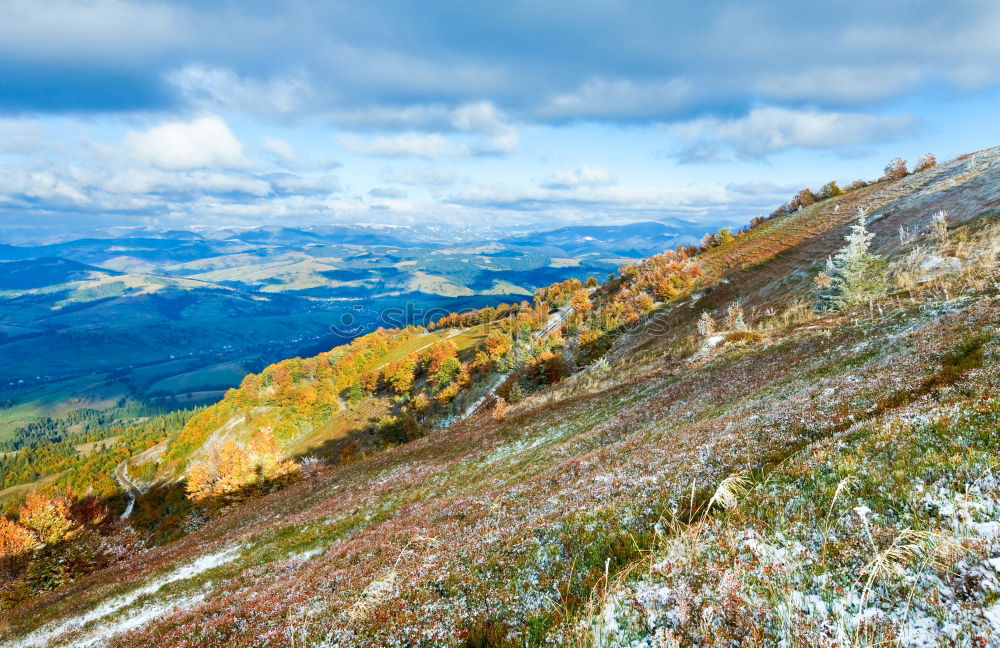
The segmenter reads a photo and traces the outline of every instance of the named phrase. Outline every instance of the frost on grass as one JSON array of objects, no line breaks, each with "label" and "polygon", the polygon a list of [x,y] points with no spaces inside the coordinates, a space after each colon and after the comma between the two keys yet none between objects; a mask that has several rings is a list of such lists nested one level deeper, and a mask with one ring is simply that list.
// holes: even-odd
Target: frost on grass
[{"label": "frost on grass", "polygon": [[[51,626],[43,626],[20,640],[10,644],[11,648],[25,648],[63,645],[67,635],[72,634],[72,645],[82,647],[105,645],[111,637],[142,626],[154,619],[178,610],[195,606],[204,599],[205,594],[200,592],[158,601],[153,597],[168,585],[193,578],[207,571],[227,563],[238,557],[239,549],[234,547],[216,553],[205,555],[137,589],[104,602],[88,612]],[[143,599],[139,605],[133,605]]]},{"label": "frost on grass", "polygon": [[[767,645],[854,646],[894,645],[913,648],[949,645],[983,646],[1000,628],[1000,546],[997,520],[1000,515],[1000,475],[986,468],[993,461],[987,441],[1000,422],[1000,403],[991,401],[958,407],[948,406],[902,416],[871,429],[855,448],[812,453],[825,459],[790,465],[786,474],[756,486],[740,508],[703,522],[677,528],[663,539],[644,575],[621,583],[598,614],[587,621],[597,646],[654,647],[657,633],[680,637],[691,644],[719,646],[751,639],[768,638]],[[901,490],[879,482],[879,464],[909,485]],[[889,443],[909,444],[911,453],[895,453]],[[809,475],[810,484],[794,479],[787,473]]]}]

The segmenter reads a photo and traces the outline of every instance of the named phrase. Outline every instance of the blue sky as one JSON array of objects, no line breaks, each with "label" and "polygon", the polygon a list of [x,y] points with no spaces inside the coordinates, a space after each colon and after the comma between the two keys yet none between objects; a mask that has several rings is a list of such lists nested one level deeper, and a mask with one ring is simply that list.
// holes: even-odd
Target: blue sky
[{"label": "blue sky", "polygon": [[878,176],[887,159],[931,152],[941,159],[1000,143],[1000,3],[984,1],[776,2],[614,2],[599,0],[502,2],[142,2],[131,0],[0,0],[0,231],[49,226],[53,231],[122,226],[176,227],[351,222],[399,224],[430,222],[538,227],[679,217],[691,220],[740,222],[769,211],[800,187]]}]

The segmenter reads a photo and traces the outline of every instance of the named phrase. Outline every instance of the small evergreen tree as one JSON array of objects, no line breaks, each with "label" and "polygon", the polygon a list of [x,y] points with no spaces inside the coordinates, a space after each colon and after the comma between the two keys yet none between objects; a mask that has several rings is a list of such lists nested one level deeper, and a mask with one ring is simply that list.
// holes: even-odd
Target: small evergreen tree
[{"label": "small evergreen tree", "polygon": [[703,338],[707,339],[713,336],[716,331],[716,323],[713,317],[706,311],[702,313],[702,314],[698,322],[698,331]]},{"label": "small evergreen tree", "polygon": [[820,310],[838,310],[865,303],[884,296],[886,292],[885,272],[886,265],[883,259],[869,251],[873,234],[867,230],[864,210],[858,208],[858,221],[845,238],[848,244],[834,256],[828,259],[826,270],[817,277],[816,282],[818,289],[818,306]]},{"label": "small evergreen tree", "polygon": [[737,303],[732,303],[727,309],[724,322],[726,329],[730,331],[745,331],[749,330],[749,326],[745,323],[745,316],[743,308]]}]

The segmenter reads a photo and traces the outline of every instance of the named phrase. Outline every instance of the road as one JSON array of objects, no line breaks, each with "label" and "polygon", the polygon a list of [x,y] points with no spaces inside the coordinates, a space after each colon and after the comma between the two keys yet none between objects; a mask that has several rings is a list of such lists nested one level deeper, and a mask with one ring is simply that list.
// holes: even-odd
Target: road
[{"label": "road", "polygon": [[[446,419],[443,423],[442,427],[463,421],[473,413],[489,398],[494,395],[495,391],[507,380],[513,371],[511,370],[496,376],[482,396],[469,406],[459,415],[451,419]],[[532,339],[536,341],[547,335],[561,326],[573,311],[572,305],[568,304],[551,315],[545,327],[533,334]]]},{"label": "road", "polygon": [[116,480],[122,488],[129,496],[129,500],[125,510],[121,516],[121,519],[126,519],[132,514],[136,498],[144,492],[133,482],[129,478],[127,472],[127,461],[124,461],[116,466],[114,473]]}]

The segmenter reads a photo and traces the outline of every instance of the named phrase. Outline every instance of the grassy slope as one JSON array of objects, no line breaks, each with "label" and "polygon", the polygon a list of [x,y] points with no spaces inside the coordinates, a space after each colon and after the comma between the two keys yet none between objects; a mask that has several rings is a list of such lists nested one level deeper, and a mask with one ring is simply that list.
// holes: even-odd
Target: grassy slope
[{"label": "grassy slope", "polygon": [[[93,638],[112,646],[432,645],[511,646],[577,642],[633,646],[658,629],[664,646],[674,633],[702,645],[776,645],[874,645],[922,627],[941,645],[968,645],[991,631],[982,609],[993,609],[1000,587],[989,559],[1000,554],[990,537],[997,501],[1000,329],[1000,306],[995,285],[970,294],[895,295],[876,311],[860,310],[767,329],[763,344],[690,354],[686,340],[702,307],[722,307],[734,299],[779,313],[807,293],[809,276],[794,277],[838,245],[848,217],[828,219],[829,204],[769,224],[754,236],[711,254],[728,281],[698,299],[664,309],[612,350],[618,363],[607,375],[581,374],[518,404],[503,422],[481,416],[360,462],[337,467],[237,510],[131,564],[93,575],[21,610],[9,623],[10,638],[105,605],[84,628],[64,627],[60,643]],[[952,189],[929,192],[875,221],[879,247],[891,253],[897,225],[917,222],[943,193],[963,209],[951,222],[961,225],[989,215],[986,203],[967,194],[983,190],[981,172]],[[720,481],[746,470],[749,490],[729,512],[705,507]],[[840,213],[862,199],[877,209],[911,190],[896,184],[847,195]],[[142,584],[169,582],[145,599],[126,596]],[[892,558],[883,570],[871,566],[877,556]]]}]

